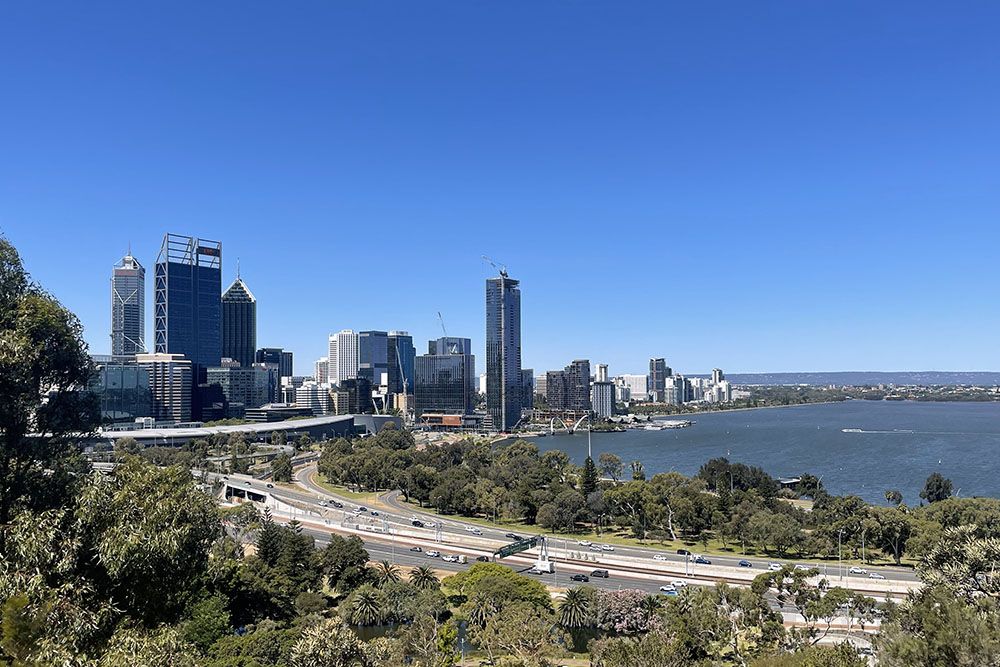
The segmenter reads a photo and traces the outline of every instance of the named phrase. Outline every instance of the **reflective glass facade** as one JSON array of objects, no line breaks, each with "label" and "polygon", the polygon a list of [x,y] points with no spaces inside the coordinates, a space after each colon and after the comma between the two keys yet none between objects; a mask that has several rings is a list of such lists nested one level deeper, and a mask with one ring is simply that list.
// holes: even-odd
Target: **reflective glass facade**
[{"label": "reflective glass facade", "polygon": [[471,414],[474,407],[475,390],[474,356],[467,354],[455,354],[453,355],[423,355],[416,357],[415,367],[416,379],[414,391],[415,413],[418,417],[426,412],[453,414]]},{"label": "reflective glass facade", "polygon": [[486,330],[487,410],[493,420],[494,427],[503,431],[510,431],[520,419],[522,403],[520,301],[519,281],[511,279],[504,274],[486,281]]},{"label": "reflective glass facade", "polygon": [[147,369],[140,366],[133,360],[120,360],[109,357],[93,357],[98,367],[89,389],[98,396],[103,423],[131,422],[138,418],[153,416],[152,398],[149,373]]}]

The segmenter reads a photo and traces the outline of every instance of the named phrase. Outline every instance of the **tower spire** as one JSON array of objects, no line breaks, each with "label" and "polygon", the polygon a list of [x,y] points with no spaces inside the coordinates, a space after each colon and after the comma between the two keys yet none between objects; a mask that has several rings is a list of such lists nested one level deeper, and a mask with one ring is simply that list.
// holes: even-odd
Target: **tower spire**
[{"label": "tower spire", "polygon": [[240,266],[240,259],[238,256],[237,261],[237,279],[238,281],[241,277]]}]

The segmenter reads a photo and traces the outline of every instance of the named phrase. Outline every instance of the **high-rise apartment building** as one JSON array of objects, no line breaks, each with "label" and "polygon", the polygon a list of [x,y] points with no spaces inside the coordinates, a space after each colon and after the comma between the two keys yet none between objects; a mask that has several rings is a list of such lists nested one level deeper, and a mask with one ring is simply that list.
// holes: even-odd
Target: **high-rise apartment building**
[{"label": "high-rise apartment building", "polygon": [[628,398],[619,398],[623,401],[627,400],[640,402],[648,400],[648,375],[624,374],[616,377],[615,382],[618,386],[627,389],[627,392],[620,392],[619,396],[628,393]]},{"label": "high-rise apartment building", "polygon": [[595,416],[606,419],[612,416],[615,411],[615,388],[612,382],[606,381],[596,381],[591,386],[591,400],[592,410]]},{"label": "high-rise apartment building", "polygon": [[327,384],[329,381],[329,362],[328,357],[322,357],[314,363],[314,369],[313,380],[319,384]]},{"label": "high-rise apartment building", "polygon": [[227,418],[243,418],[246,409],[258,408],[270,401],[269,372],[258,364],[252,364],[244,367],[234,360],[230,364],[224,359],[222,366],[207,369],[207,384],[220,386],[225,401]]},{"label": "high-rise apartment building", "polygon": [[243,280],[239,276],[222,296],[222,357],[236,360],[243,368],[248,368],[255,362],[257,324],[256,317],[256,299]]},{"label": "high-rise apartment building", "polygon": [[596,368],[595,377],[595,382],[609,382],[608,373],[608,364],[598,364]]},{"label": "high-rise apartment building", "polygon": [[388,376],[388,334],[384,331],[363,331],[358,333],[358,366],[357,377],[366,378],[373,388],[382,384],[383,375]]},{"label": "high-rise apartment building", "polygon": [[562,371],[551,371],[546,374],[546,402],[550,409],[586,412],[591,411],[590,372],[590,360],[575,360]]},{"label": "high-rise apartment building", "polygon": [[295,390],[295,403],[297,407],[306,408],[312,411],[313,415],[317,416],[328,414],[332,408],[330,395],[328,390],[320,384],[310,381],[305,382]]},{"label": "high-rise apartment building", "polygon": [[649,370],[647,382],[649,400],[653,402],[664,402],[665,397],[665,393],[666,378],[670,376],[672,371],[666,364],[665,359],[661,358],[651,358],[649,362]]},{"label": "high-rise apartment building", "polygon": [[723,372],[720,368],[716,368],[712,370],[711,377],[711,381],[713,385],[717,385],[724,381],[725,377]]},{"label": "high-rise apartment building", "polygon": [[522,385],[521,389],[522,393],[522,408],[531,410],[534,406],[535,380],[534,379],[533,368],[522,369]]},{"label": "high-rise apartment building", "polygon": [[486,280],[486,330],[487,410],[496,429],[509,432],[521,418],[522,404],[520,294],[519,281],[510,278],[504,270],[500,276]]},{"label": "high-rise apartment building", "polygon": [[345,380],[356,378],[358,374],[359,364],[359,334],[351,330],[343,330],[329,336],[328,359],[328,381],[332,384],[338,385]]},{"label": "high-rise apartment building", "polygon": [[158,421],[189,422],[192,417],[192,401],[193,363],[180,354],[153,353],[136,355],[136,362],[148,375],[152,400],[151,416]]},{"label": "high-rise apartment building", "polygon": [[145,269],[129,252],[113,268],[111,283],[111,354],[115,357],[145,353],[145,324],[144,313],[145,291]]}]

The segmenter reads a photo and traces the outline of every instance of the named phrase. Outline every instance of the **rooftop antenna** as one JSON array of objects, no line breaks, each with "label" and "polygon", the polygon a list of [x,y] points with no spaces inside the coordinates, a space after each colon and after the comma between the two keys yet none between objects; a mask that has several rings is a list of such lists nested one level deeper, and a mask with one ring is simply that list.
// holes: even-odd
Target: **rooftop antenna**
[{"label": "rooftop antenna", "polygon": [[506,278],[508,277],[508,274],[505,265],[499,265],[486,255],[482,255],[482,259],[489,263],[492,267],[498,271],[501,277]]},{"label": "rooftop antenna", "polygon": [[238,256],[237,261],[237,277],[238,281],[241,277],[240,266],[240,259]]}]

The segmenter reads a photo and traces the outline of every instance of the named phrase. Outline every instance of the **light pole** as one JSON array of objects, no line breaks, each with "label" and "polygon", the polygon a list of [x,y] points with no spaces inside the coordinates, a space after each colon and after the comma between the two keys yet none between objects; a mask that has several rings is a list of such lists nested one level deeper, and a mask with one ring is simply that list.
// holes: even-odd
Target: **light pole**
[{"label": "light pole", "polygon": [[843,528],[838,531],[838,573],[842,584],[843,582],[842,554],[841,550],[842,544],[842,535],[844,531]]}]

